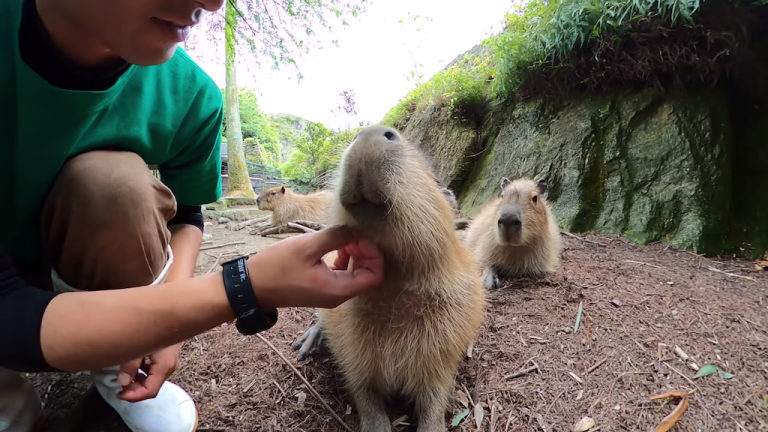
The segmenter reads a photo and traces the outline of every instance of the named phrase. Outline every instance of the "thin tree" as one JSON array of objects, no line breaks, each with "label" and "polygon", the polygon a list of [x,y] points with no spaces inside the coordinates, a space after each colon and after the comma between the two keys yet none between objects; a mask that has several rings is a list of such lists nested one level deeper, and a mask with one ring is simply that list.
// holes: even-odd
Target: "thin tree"
[{"label": "thin tree", "polygon": [[[227,0],[223,15],[219,11],[209,19],[209,30],[204,33],[214,45],[218,45],[223,30],[225,46],[226,87],[225,96],[227,122],[228,170],[229,177],[228,196],[253,196],[254,192],[248,176],[239,115],[236,69],[239,48],[244,48],[252,54],[249,59],[259,66],[264,64],[263,59],[269,59],[272,69],[279,69],[281,65],[289,65],[295,69],[299,80],[303,78],[295,57],[310,51],[314,45],[320,45],[315,28],[321,27],[332,32],[333,24],[325,18],[330,15],[344,26],[348,26],[347,16],[357,17],[364,12],[364,4],[369,0],[265,0]],[[338,45],[338,41],[332,40],[333,45]]]}]

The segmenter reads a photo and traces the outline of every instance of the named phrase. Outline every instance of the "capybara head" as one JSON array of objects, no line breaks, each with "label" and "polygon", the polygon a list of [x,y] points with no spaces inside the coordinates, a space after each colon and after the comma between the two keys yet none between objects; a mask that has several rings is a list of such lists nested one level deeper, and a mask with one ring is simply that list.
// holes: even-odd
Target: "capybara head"
[{"label": "capybara head", "polygon": [[446,197],[438,184],[424,155],[395,129],[378,125],[365,128],[358,132],[342,155],[337,180],[335,210],[342,215],[343,222],[358,227],[369,238],[402,258],[414,254],[431,254],[444,243],[444,238],[453,234],[453,213]]},{"label": "capybara head", "polygon": [[546,179],[536,181],[526,178],[517,179],[513,181],[505,177],[500,182],[501,189],[500,200],[497,210],[497,239],[501,244],[514,245],[526,244],[546,231],[549,217],[547,205],[544,195],[547,191]]},{"label": "capybara head", "polygon": [[284,199],[286,191],[285,187],[281,185],[281,186],[274,187],[267,190],[258,195],[256,200],[257,206],[259,210],[268,211],[274,211],[280,200]]}]

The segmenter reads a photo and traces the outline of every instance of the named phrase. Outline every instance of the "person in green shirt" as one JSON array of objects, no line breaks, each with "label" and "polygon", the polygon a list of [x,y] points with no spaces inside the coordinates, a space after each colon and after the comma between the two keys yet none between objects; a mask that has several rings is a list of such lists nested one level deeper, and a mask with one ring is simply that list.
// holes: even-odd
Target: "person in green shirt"
[{"label": "person in green shirt", "polygon": [[[134,432],[194,432],[199,420],[194,402],[182,388],[166,380],[177,366],[180,343],[227,320],[248,316],[237,311],[221,271],[193,277],[204,228],[201,206],[221,198],[220,134],[223,112],[220,89],[178,45],[207,13],[221,9],[224,0],[5,0],[0,3],[0,200],[5,208],[0,214],[0,432],[30,432],[41,417],[40,398],[19,371],[90,371],[96,390]],[[344,227],[282,240],[247,260],[250,283],[262,311],[285,307],[334,307],[363,291],[380,285],[384,263],[377,249]],[[337,249],[339,256],[334,270],[323,264],[322,255]],[[148,165],[158,165],[161,178],[153,177]],[[354,258],[357,269],[346,271],[350,257]],[[151,364],[142,364],[147,353]]]}]

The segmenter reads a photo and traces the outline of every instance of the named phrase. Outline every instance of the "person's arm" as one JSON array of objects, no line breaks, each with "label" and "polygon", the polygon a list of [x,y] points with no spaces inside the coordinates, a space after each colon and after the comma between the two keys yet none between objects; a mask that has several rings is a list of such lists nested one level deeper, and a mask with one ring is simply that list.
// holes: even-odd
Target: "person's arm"
[{"label": "person's arm", "polygon": [[[20,278],[8,257],[0,253],[0,366],[15,370],[33,372],[57,370],[72,372],[97,369],[129,361],[164,347],[176,344],[235,318],[230,306],[220,271],[205,275],[157,285],[106,291],[71,292],[56,294],[43,291],[28,285]],[[363,291],[378,287],[383,277],[383,258],[375,247],[356,238],[349,228],[333,228],[289,238],[269,246],[247,260],[253,288],[261,308],[306,307],[333,308]],[[322,260],[323,255],[338,249],[340,258],[332,271]],[[355,270],[346,271],[350,256],[354,259]]]},{"label": "person's arm", "polygon": [[0,366],[19,371],[79,371],[118,363],[126,359],[139,357],[158,348],[175,344],[234,318],[225,293],[221,273],[214,273],[203,277],[151,287],[117,290],[58,294],[41,290],[29,285],[21,278],[7,255],[0,253]]}]

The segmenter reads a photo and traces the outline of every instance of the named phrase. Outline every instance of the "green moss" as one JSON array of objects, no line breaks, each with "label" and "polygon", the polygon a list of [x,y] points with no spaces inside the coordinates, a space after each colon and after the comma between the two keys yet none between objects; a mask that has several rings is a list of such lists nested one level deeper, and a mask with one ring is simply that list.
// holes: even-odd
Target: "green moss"
[{"label": "green moss", "polygon": [[593,229],[603,208],[605,197],[606,168],[605,164],[606,142],[606,121],[612,114],[613,108],[613,101],[608,101],[606,106],[599,108],[593,115],[591,121],[593,133],[582,142],[581,151],[585,166],[582,171],[582,176],[579,182],[580,204],[578,211],[572,222],[572,229],[576,231],[585,231]]},{"label": "green moss", "polygon": [[467,125],[474,125],[481,121],[488,109],[489,101],[491,97],[488,84],[488,80],[492,78],[493,72],[489,58],[487,54],[480,53],[480,55],[466,54],[459,60],[450,65],[446,69],[435,74],[431,79],[412,90],[404,97],[385,115],[381,123],[392,127],[403,128],[412,117],[421,113],[431,106],[436,106],[441,109],[446,108],[457,123]]}]

